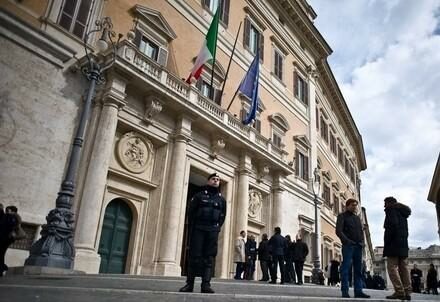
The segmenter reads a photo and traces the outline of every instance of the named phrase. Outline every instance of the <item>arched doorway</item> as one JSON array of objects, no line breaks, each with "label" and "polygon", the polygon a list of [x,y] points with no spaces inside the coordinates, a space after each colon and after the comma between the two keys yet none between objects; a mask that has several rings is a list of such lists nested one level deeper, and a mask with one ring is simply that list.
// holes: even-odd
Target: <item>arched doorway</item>
[{"label": "arched doorway", "polygon": [[132,211],[123,199],[113,199],[108,205],[105,212],[99,247],[98,253],[101,255],[100,273],[114,273],[118,274],[125,273],[125,269],[129,243],[132,221]]}]

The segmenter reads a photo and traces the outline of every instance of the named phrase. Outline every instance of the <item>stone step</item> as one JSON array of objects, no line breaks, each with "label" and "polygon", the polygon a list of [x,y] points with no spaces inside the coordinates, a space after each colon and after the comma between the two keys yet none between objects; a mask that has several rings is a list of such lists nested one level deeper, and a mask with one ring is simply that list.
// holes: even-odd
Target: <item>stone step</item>
[{"label": "stone step", "polygon": [[[40,302],[47,301],[73,301],[90,302],[113,301],[131,301],[135,302],[146,301],[250,301],[254,302],[263,301],[340,301],[340,289],[335,287],[319,286],[310,284],[302,285],[276,285],[255,281],[243,281],[219,279],[213,279],[211,283],[217,294],[200,294],[200,279],[196,281],[194,293],[179,293],[178,289],[184,285],[184,277],[171,277],[120,275],[50,275],[28,276],[11,275],[0,279],[0,301],[36,301]],[[365,292],[371,295],[373,299],[343,299],[343,301],[386,301],[385,296],[390,294],[390,291],[365,290]],[[413,294],[413,300],[434,301],[439,301],[438,296],[429,295]]]}]

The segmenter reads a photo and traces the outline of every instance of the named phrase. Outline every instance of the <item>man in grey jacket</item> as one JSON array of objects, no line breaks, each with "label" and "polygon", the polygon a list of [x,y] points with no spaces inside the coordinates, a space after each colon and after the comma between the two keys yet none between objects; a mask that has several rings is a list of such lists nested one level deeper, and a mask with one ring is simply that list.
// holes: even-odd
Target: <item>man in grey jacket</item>
[{"label": "man in grey jacket", "polygon": [[354,294],[355,298],[370,298],[370,296],[362,292],[362,274],[361,270],[362,264],[362,250],[364,246],[364,239],[362,225],[360,219],[356,214],[358,203],[358,201],[354,199],[348,199],[346,202],[346,211],[338,215],[336,226],[336,233],[342,243],[342,251],[343,259],[341,267],[341,289],[343,298],[350,298],[348,291],[349,287],[348,282],[349,271],[352,265],[354,270]]}]

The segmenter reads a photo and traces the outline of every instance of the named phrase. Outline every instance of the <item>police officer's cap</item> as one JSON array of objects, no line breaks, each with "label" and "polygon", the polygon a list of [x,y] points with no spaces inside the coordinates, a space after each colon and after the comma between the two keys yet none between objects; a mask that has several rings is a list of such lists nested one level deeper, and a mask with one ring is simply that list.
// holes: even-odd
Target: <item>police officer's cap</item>
[{"label": "police officer's cap", "polygon": [[207,179],[210,180],[211,178],[216,177],[220,178],[221,177],[217,174],[219,173],[213,172],[215,173],[210,174]]}]

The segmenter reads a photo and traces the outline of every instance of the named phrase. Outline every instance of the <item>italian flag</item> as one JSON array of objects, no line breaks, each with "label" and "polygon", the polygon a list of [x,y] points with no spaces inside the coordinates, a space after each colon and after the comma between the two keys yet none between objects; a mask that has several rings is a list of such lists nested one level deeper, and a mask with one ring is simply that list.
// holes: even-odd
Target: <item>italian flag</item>
[{"label": "italian flag", "polygon": [[204,41],[204,42],[198,55],[193,68],[186,82],[190,84],[193,77],[196,81],[200,76],[202,71],[205,64],[211,60],[215,60],[215,56],[217,41],[218,30],[219,18],[219,9],[217,9]]}]

